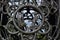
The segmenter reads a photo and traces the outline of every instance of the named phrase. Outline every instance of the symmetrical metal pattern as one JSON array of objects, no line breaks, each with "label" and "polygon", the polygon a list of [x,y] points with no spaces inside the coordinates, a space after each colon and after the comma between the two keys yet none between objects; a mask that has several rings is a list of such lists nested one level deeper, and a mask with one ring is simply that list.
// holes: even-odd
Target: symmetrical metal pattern
[{"label": "symmetrical metal pattern", "polygon": [[60,32],[59,21],[60,23],[59,18],[60,14],[59,13],[59,2],[58,1],[60,0],[56,1],[58,0],[0,0],[0,40],[60,40],[59,36],[60,34]]}]

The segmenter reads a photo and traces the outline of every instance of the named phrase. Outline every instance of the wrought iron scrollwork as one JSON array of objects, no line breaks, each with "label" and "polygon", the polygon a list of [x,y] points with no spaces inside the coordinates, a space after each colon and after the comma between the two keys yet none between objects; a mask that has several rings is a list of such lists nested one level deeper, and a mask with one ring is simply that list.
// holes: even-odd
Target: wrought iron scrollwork
[{"label": "wrought iron scrollwork", "polygon": [[[41,13],[41,11],[40,12],[38,8],[36,8],[35,6],[32,6],[32,5],[24,5],[25,6],[19,7],[19,9],[17,11],[14,12],[13,20],[14,24],[16,27],[18,29],[23,32],[22,30],[27,30],[24,33],[28,33],[29,32],[30,33],[30,32],[32,33],[35,32],[36,30],[39,30],[43,23],[43,20],[44,20],[43,14]],[[19,13],[20,11],[24,9],[24,7],[27,7],[27,12],[26,13]],[[33,13],[29,12],[31,7],[31,8],[32,11],[33,9],[39,13],[35,13],[33,14]],[[15,14],[17,17],[16,12],[17,12],[18,15],[19,17],[16,18],[16,19],[15,19]],[[21,23],[16,24],[15,20]],[[21,26],[21,28],[16,25],[20,25]],[[38,20],[39,20],[39,23],[38,23]],[[28,25],[27,23],[29,23]],[[41,25],[40,22],[41,22]],[[26,27],[23,26],[26,26]],[[28,22],[26,23],[26,22]],[[38,26],[40,26],[38,27]],[[24,29],[24,28],[26,28]],[[30,7],[30,8],[29,7]],[[23,8],[23,9],[22,8]],[[26,8],[25,8],[26,9]],[[35,9],[36,9],[36,10]],[[18,11],[18,12],[17,12]],[[21,17],[20,17],[21,16]],[[20,17],[20,18],[19,18]],[[17,20],[16,19],[17,19]],[[20,24],[21,24],[21,25]],[[20,28],[20,29],[19,29]],[[21,28],[22,28],[22,29]],[[33,28],[33,29],[32,29]],[[21,29],[21,30],[20,29]]]},{"label": "wrought iron scrollwork", "polygon": [[60,16],[59,9],[59,2],[58,1],[60,0],[0,0],[0,40],[60,40],[59,36],[60,38],[59,34],[60,36],[60,31],[59,22],[60,24],[59,17]]}]

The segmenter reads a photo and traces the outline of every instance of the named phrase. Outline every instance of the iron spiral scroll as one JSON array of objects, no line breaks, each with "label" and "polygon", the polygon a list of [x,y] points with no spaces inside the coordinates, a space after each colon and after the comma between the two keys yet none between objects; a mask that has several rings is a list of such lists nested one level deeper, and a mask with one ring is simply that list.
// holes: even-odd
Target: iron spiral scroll
[{"label": "iron spiral scroll", "polygon": [[59,0],[0,0],[0,40],[60,40],[59,36],[60,38],[60,25],[59,27],[60,22],[59,15],[60,17],[59,8],[60,8],[59,5]]}]

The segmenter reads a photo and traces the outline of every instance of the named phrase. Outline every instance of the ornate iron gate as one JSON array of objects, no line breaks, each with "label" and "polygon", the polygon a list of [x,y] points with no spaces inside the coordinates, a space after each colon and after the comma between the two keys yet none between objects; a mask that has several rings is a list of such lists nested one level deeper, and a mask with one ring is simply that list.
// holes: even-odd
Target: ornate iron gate
[{"label": "ornate iron gate", "polygon": [[59,13],[59,0],[0,0],[0,40],[60,40],[59,36],[60,34],[59,19],[60,14]]}]

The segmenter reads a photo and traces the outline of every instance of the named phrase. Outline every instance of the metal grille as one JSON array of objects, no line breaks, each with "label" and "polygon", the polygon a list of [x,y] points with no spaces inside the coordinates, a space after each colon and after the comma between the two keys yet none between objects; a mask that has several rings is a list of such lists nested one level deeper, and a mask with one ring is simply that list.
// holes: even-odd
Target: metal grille
[{"label": "metal grille", "polygon": [[59,18],[60,14],[59,13],[59,0],[0,0],[0,40],[60,40],[59,36],[60,38],[60,32],[59,21],[60,23]]}]

